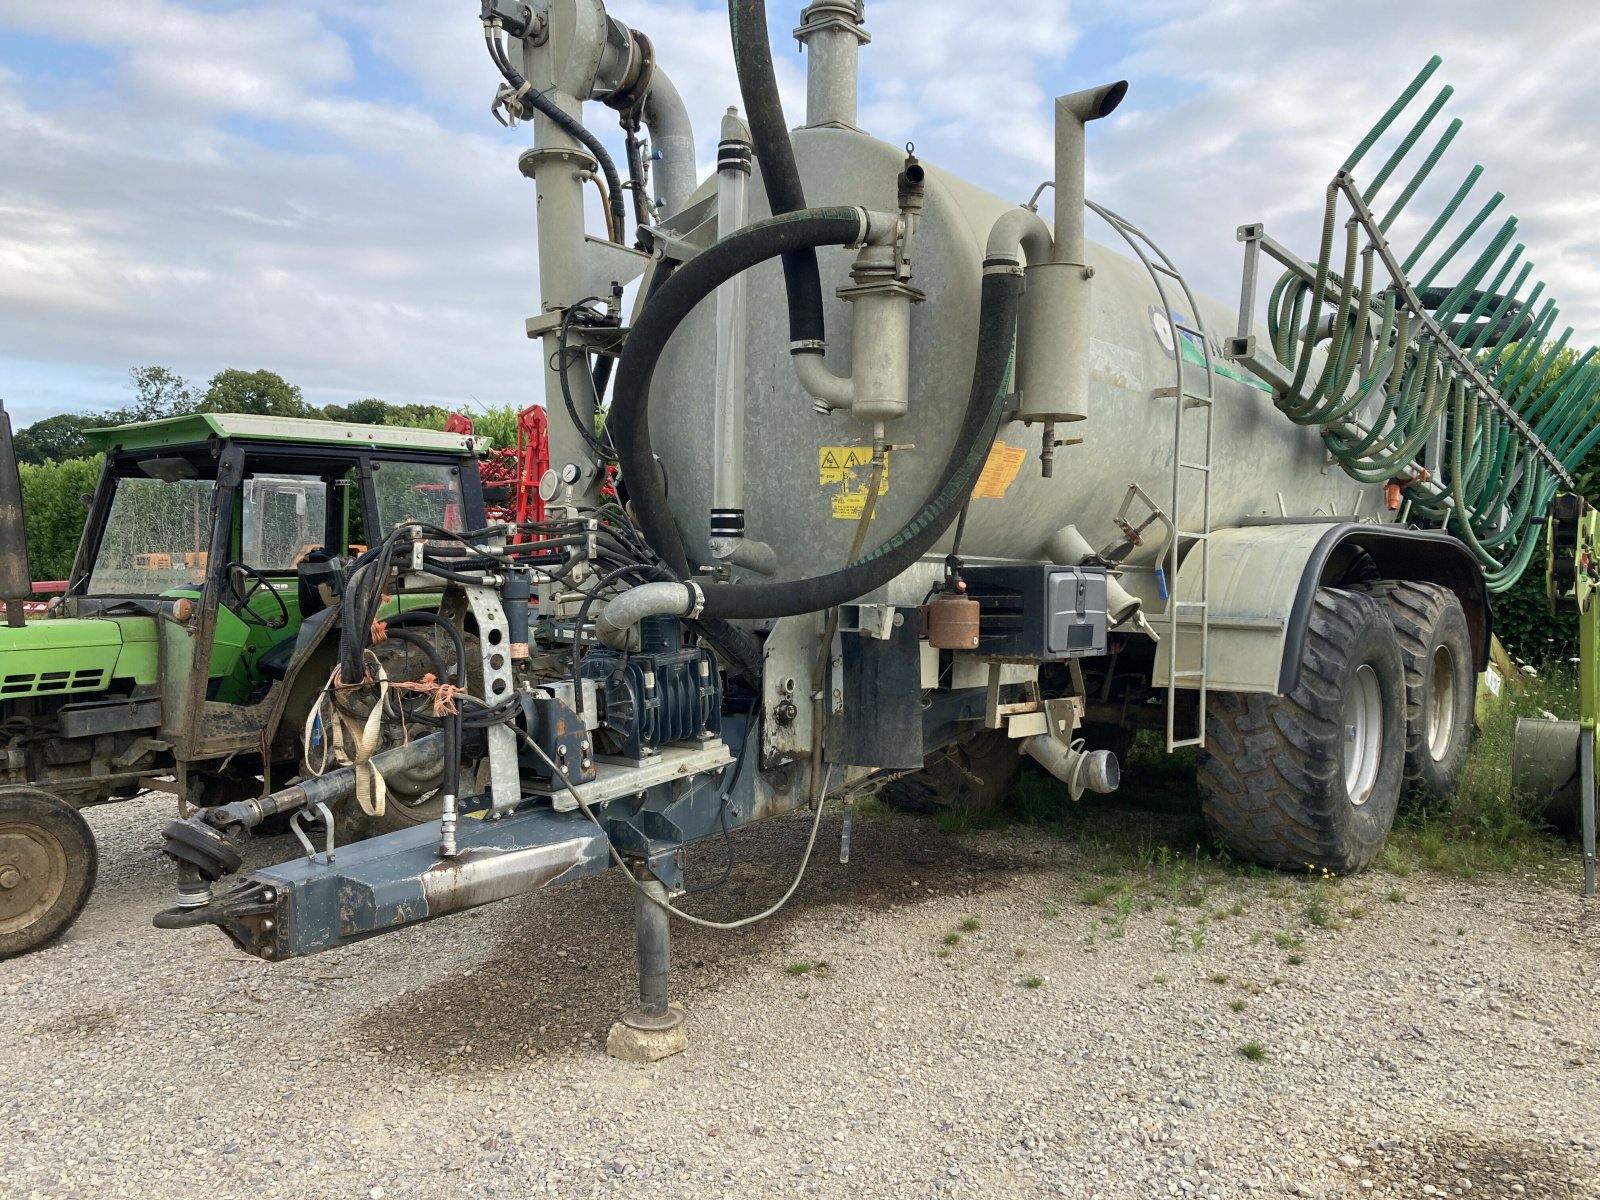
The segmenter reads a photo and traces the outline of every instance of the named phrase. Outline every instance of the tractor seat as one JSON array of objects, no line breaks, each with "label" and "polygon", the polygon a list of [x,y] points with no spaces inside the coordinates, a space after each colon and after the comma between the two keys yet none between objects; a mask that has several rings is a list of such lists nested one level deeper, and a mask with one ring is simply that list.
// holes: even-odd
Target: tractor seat
[{"label": "tractor seat", "polygon": [[283,638],[255,659],[255,669],[262,678],[274,682],[283,680],[297,648],[304,642],[314,641],[335,614],[336,609],[326,608],[315,613],[303,621],[295,636]]}]

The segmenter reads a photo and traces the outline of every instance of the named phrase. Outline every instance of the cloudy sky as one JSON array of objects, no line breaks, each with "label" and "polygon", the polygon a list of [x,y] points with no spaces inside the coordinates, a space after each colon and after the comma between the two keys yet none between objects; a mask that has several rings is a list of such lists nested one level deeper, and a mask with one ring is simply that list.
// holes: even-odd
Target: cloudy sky
[{"label": "cloudy sky", "polygon": [[[357,6],[325,0],[118,0],[86,8],[47,0],[0,1],[0,393],[20,424],[57,411],[114,406],[127,399],[127,368],[157,362],[201,381],[223,367],[276,369],[320,403],[359,397],[516,406],[540,398],[536,355],[520,333],[537,300],[531,186],[514,167],[529,129],[503,130],[488,115],[496,79],[484,53],[475,0],[397,0]],[[1522,222],[1519,234],[1585,345],[1600,336],[1600,71],[1600,18],[1587,0],[1424,4],[1282,0],[1016,0],[983,6],[954,0],[868,0],[873,44],[863,52],[862,122],[869,131],[1020,201],[1051,173],[1051,96],[1116,77],[1132,81],[1127,102],[1091,136],[1090,195],[1151,231],[1203,291],[1235,296],[1240,266],[1234,228],[1251,219],[1311,255],[1328,176],[1431,53],[1446,60],[1436,80],[1459,89],[1447,110],[1467,123],[1439,176],[1453,186],[1476,160]],[[650,35],[695,118],[703,166],[710,167],[720,113],[737,98],[723,5],[691,0],[613,0],[613,15]],[[790,36],[802,0],[768,4],[791,124],[803,120],[803,62]],[[617,146],[608,109],[590,107],[592,125]]]}]

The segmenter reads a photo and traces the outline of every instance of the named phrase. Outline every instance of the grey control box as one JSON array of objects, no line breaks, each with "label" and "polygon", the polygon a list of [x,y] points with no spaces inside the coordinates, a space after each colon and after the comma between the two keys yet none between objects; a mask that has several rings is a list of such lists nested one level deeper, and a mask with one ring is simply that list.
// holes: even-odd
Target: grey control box
[{"label": "grey control box", "polygon": [[1000,566],[973,566],[962,570],[969,596],[980,604],[979,644],[975,652],[979,656],[1055,660],[1104,654],[1107,648],[1106,575],[1103,567],[1016,564]]}]

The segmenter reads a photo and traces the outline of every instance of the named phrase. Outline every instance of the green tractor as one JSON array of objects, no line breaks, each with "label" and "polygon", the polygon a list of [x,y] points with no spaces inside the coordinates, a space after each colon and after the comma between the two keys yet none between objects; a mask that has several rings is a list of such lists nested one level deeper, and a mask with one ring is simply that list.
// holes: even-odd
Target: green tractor
[{"label": "green tractor", "polygon": [[[307,735],[317,745],[325,735],[314,712],[334,669],[339,589],[348,555],[402,522],[416,521],[458,532],[486,525],[475,439],[451,433],[238,415],[200,414],[88,432],[105,459],[66,589],[42,617],[24,618],[22,602],[32,591],[9,422],[0,408],[0,594],[8,614],[0,633],[0,958],[27,952],[58,936],[78,916],[94,885],[98,854],[81,809],[155,790],[177,794],[180,809],[249,799],[303,772]],[[436,818],[429,788],[392,795],[383,816],[359,829],[365,836]],[[406,604],[427,607],[427,599],[408,596]]]}]

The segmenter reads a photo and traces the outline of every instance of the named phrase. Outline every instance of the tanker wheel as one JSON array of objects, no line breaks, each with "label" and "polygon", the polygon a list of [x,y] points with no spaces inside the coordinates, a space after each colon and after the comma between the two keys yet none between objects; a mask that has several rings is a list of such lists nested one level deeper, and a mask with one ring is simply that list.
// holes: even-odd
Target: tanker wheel
[{"label": "tanker wheel", "polygon": [[1000,730],[986,730],[933,753],[922,770],[886,784],[881,796],[889,806],[912,812],[933,813],[944,807],[972,813],[988,811],[998,806],[1011,791],[1021,771],[1022,762],[1017,743]]},{"label": "tanker wheel", "polygon": [[1344,874],[1365,870],[1378,857],[1394,820],[1403,779],[1405,751],[1405,685],[1402,655],[1385,608],[1368,594],[1324,588],[1314,598],[1298,683],[1289,695],[1213,694],[1208,699],[1206,748],[1200,756],[1198,778],[1205,817],[1216,836],[1238,855],[1265,865],[1301,871],[1313,866]]},{"label": "tanker wheel", "polygon": [[1397,635],[1404,666],[1406,709],[1406,749],[1404,779],[1411,790],[1427,799],[1445,799],[1453,793],[1465,768],[1471,736],[1476,685],[1469,629],[1458,597],[1446,587],[1402,581],[1385,581],[1371,584],[1368,591],[1383,604]]},{"label": "tanker wheel", "polygon": [[97,871],[97,851],[91,830],[77,809],[48,792],[28,786],[0,787],[0,958],[12,957],[40,947],[61,934],[78,916],[92,891]]}]

